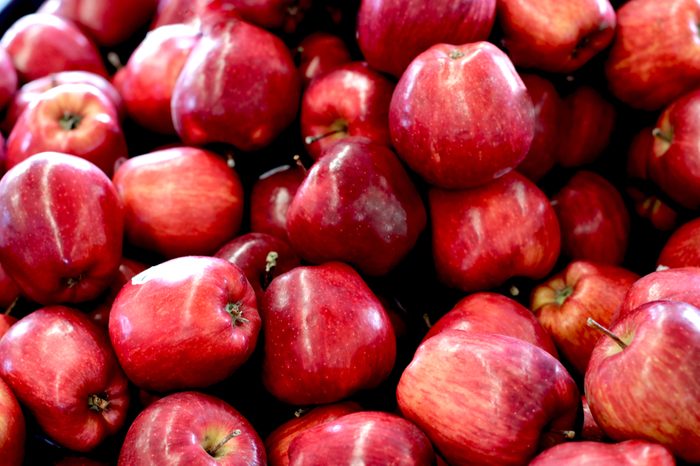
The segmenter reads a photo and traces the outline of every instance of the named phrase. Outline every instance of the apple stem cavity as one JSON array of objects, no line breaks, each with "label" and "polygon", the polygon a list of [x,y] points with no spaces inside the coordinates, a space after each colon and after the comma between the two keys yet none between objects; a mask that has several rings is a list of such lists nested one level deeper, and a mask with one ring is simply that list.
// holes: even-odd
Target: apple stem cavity
[{"label": "apple stem cavity", "polygon": [[660,139],[665,142],[669,143],[669,144],[673,142],[673,136],[669,134],[664,132],[659,128],[655,128],[652,130],[652,134],[655,138]]},{"label": "apple stem cavity", "polygon": [[455,49],[453,49],[448,53],[449,58],[455,60],[464,57],[464,53],[459,50]]},{"label": "apple stem cavity", "polygon": [[106,399],[106,395],[101,395],[91,394],[88,398],[88,405],[90,410],[98,412],[102,412],[107,410],[110,404],[110,402]]},{"label": "apple stem cavity", "polygon": [[600,324],[590,317],[588,317],[587,321],[587,325],[592,328],[595,328],[609,337],[622,349],[626,349],[628,345],[620,338],[605,327]]},{"label": "apple stem cavity", "polygon": [[262,288],[265,289],[269,286],[273,278],[272,274],[277,266],[277,259],[279,258],[279,254],[275,251],[269,251],[266,257],[266,261],[265,270],[263,277],[262,284]]},{"label": "apple stem cavity", "polygon": [[71,131],[77,129],[80,124],[82,120],[82,116],[69,112],[65,112],[59,120],[59,124],[61,128],[67,131]]},{"label": "apple stem cavity", "polygon": [[573,294],[573,288],[570,286],[566,286],[563,288],[555,290],[555,300],[558,305],[562,306],[567,299]]},{"label": "apple stem cavity", "polygon": [[240,308],[242,307],[240,301],[235,303],[228,303],[226,306],[226,311],[232,318],[234,326],[238,326],[249,322],[250,321],[242,316],[243,310]]},{"label": "apple stem cavity", "polygon": [[233,438],[238,436],[242,433],[240,429],[236,429],[229,434],[225,437],[217,444],[210,450],[207,452],[213,457],[217,457],[219,451],[227,442]]}]

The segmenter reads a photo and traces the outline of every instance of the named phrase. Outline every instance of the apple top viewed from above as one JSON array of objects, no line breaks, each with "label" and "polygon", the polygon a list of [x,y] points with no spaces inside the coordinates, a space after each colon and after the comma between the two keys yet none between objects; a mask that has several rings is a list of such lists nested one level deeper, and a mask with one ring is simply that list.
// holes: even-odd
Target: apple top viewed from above
[{"label": "apple top viewed from above", "polygon": [[270,465],[635,465],[700,464],[700,179],[700,0],[0,0],[0,466],[39,465],[161,466]]}]

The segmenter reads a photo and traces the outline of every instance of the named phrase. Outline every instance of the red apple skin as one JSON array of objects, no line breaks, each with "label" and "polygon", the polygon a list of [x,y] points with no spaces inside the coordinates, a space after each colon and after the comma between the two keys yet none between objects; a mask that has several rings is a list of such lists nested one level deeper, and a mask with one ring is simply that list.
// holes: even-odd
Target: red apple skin
[{"label": "red apple skin", "polygon": [[559,361],[542,349],[524,341],[503,335],[469,333],[456,330],[447,330],[427,340],[420,345],[412,361],[404,371],[397,387],[397,398],[399,407],[404,416],[422,429],[449,464],[517,465],[524,464],[541,448],[562,441],[563,437],[554,431],[569,430],[574,425],[580,400],[576,384]]},{"label": "red apple skin", "polygon": [[583,418],[583,425],[582,425],[579,437],[583,440],[592,441],[602,441],[606,439],[605,433],[603,431],[594,419],[585,395],[582,396]]},{"label": "red apple skin", "polygon": [[18,77],[10,56],[7,52],[4,47],[0,46],[0,109],[3,109],[11,102],[13,95],[17,90],[18,86]]},{"label": "red apple skin", "polygon": [[35,155],[15,166],[0,181],[0,261],[26,297],[41,304],[87,301],[96,297],[108,286],[118,268],[121,257],[123,229],[123,208],[113,185],[106,175],[94,165],[80,158],[64,154],[47,152]]},{"label": "red apple skin", "polygon": [[298,188],[301,184],[306,175],[305,170],[296,166],[282,165],[262,174],[254,184],[250,195],[250,219],[251,231],[269,234],[285,240],[288,239],[286,226],[288,209]]},{"label": "red apple skin", "polygon": [[168,258],[190,255],[205,255],[212,254],[227,241],[234,237],[240,226],[243,213],[243,189],[237,173],[229,167],[224,159],[209,151],[190,147],[173,147],[131,158],[120,166],[114,176],[114,184],[125,207],[125,229],[127,239],[133,244],[156,252]]},{"label": "red apple skin", "polygon": [[647,195],[633,187],[627,189],[628,196],[635,202],[635,211],[640,217],[648,220],[655,229],[662,231],[670,231],[674,229],[677,223],[678,213],[665,202],[654,195]]},{"label": "red apple skin", "polygon": [[9,315],[5,314],[0,314],[0,339],[17,321],[17,319]]},{"label": "red apple skin", "polygon": [[354,62],[339,66],[318,78],[307,88],[303,96],[301,106],[301,133],[306,145],[306,149],[313,159],[317,159],[337,141],[353,136],[362,137],[378,144],[389,146],[390,142],[388,119],[390,103],[395,85],[363,62]]},{"label": "red apple skin", "polygon": [[20,289],[11,277],[7,273],[1,263],[0,266],[0,309],[6,310],[15,304],[20,295]]},{"label": "red apple skin", "polygon": [[385,72],[399,78],[412,60],[422,52],[434,45],[442,43],[464,44],[484,40],[488,37],[494,22],[496,11],[496,0],[459,1],[437,0],[427,3],[417,0],[363,0],[359,10],[357,22],[357,40],[362,53],[372,68]]},{"label": "red apple skin", "polygon": [[300,89],[299,78],[290,53],[286,46],[279,38],[264,30],[234,18],[226,18],[214,21],[204,29],[204,34],[192,51],[175,85],[171,105],[174,126],[185,144],[200,145],[216,142],[231,144],[244,151],[260,149],[267,145],[296,118],[299,101]]},{"label": "red apple skin", "polygon": [[331,70],[341,65],[351,62],[350,54],[347,47],[341,38],[333,34],[322,32],[315,32],[303,38],[296,50],[298,54],[299,64],[298,68],[302,83],[302,87],[305,88],[316,78],[322,76]]},{"label": "red apple skin", "polygon": [[691,356],[700,352],[700,309],[688,303],[667,301],[656,301],[641,306],[619,320],[609,329],[628,346],[623,350],[612,338],[601,338],[593,351],[584,381],[585,391],[593,416],[607,435],[617,441],[633,439],[647,440],[664,445],[680,458],[690,463],[700,462],[700,410],[700,360]]},{"label": "red apple skin", "polygon": [[[618,99],[631,107],[649,110],[656,110],[697,87],[700,82],[700,45],[697,41],[696,21],[700,13],[700,3],[696,0],[630,0],[617,10],[617,33],[605,65],[605,72],[609,88]],[[667,13],[659,16],[660,11]]]},{"label": "red apple skin", "polygon": [[613,464],[623,466],[675,466],[675,461],[672,454],[664,447],[658,444],[639,440],[629,440],[615,444],[609,444],[589,441],[565,443],[551,448],[537,456],[529,465],[534,466],[556,466],[565,464],[569,466],[584,466],[598,464]]},{"label": "red apple skin", "polygon": [[119,361],[130,380],[140,388],[160,392],[195,387],[205,387],[227,378],[246,361],[254,349],[261,324],[254,291],[241,271],[226,260],[209,257],[188,256],[171,260],[150,268],[134,277],[122,288],[111,309],[109,324],[109,335]]},{"label": "red apple skin", "polygon": [[526,68],[534,68],[557,73],[571,73],[579,68],[608,46],[614,37],[616,20],[615,11],[608,0],[576,0],[565,2],[539,2],[535,0],[500,0],[496,3],[499,22],[504,34],[503,44],[515,66]]},{"label": "red apple skin", "polygon": [[655,138],[653,134],[653,127],[645,127],[636,134],[633,138],[628,151],[627,168],[627,173],[629,177],[644,180],[649,179],[649,161],[652,156]]},{"label": "red apple skin", "polygon": [[111,177],[117,160],[128,157],[128,150],[117,112],[109,99],[99,90],[89,84],[63,84],[47,91],[30,103],[15,125],[7,141],[7,166],[11,168],[32,155],[42,152],[50,151],[66,153],[86,159],[94,164]]},{"label": "red apple skin", "polygon": [[414,59],[396,86],[390,105],[389,125],[393,144],[401,158],[416,172],[432,185],[449,189],[466,188],[484,184],[511,170],[524,159],[530,147],[535,132],[535,112],[526,88],[507,56],[493,45],[485,41],[457,46],[441,44],[432,47]]},{"label": "red apple skin", "polygon": [[431,189],[429,195],[433,237],[432,242],[433,255],[438,276],[444,284],[468,292],[497,287],[513,276],[521,276],[537,279],[542,278],[550,272],[559,256],[560,244],[559,224],[546,196],[530,181],[518,173],[510,173],[482,187],[458,191]]},{"label": "red apple skin", "polygon": [[483,292],[473,294],[461,300],[432,326],[422,341],[424,341],[446,330],[459,330],[472,333],[492,333],[510,336],[526,341],[545,350],[557,359],[557,351],[549,335],[533,316],[532,312],[517,302],[505,296],[494,293]]},{"label": "red apple skin", "polygon": [[388,148],[355,138],[349,138],[334,144],[314,165],[298,189],[287,213],[287,230],[290,243],[303,259],[313,263],[321,263],[334,260],[350,263],[362,272],[374,276],[384,275],[394,268],[413,247],[426,224],[426,214],[421,198],[397,157]]},{"label": "red apple skin", "polygon": [[553,198],[552,203],[561,227],[562,252],[572,259],[585,260],[602,263],[619,264],[623,261],[627,248],[630,231],[630,218],[621,195],[614,186],[601,176],[589,171],[579,171],[571,179]]},{"label": "red apple skin", "polygon": [[600,336],[598,331],[587,326],[587,318],[591,317],[602,325],[608,326],[629,289],[639,276],[620,267],[582,261],[576,261],[569,264],[564,271],[555,275],[534,290],[531,299],[531,308],[540,324],[551,336],[557,347],[579,373],[584,374],[592,351]]},{"label": "red apple skin", "polygon": [[88,315],[97,326],[107,331],[108,327],[110,310],[115,299],[122,287],[132,279],[136,275],[150,267],[137,261],[124,258],[119,266],[117,273],[108,289],[106,296],[101,301]]},{"label": "red apple skin", "polygon": [[288,33],[294,32],[304,16],[305,11],[311,7],[312,0],[227,0],[226,3],[231,4],[242,19],[258,26],[269,29],[282,29]]},{"label": "red apple skin", "polygon": [[153,30],[162,26],[174,24],[184,24],[197,25],[198,17],[200,6],[203,0],[158,0],[157,11],[149,29]]},{"label": "red apple skin", "polygon": [[[266,465],[265,450],[263,444],[253,427],[239,412],[221,400],[211,396],[195,392],[183,392],[167,396],[157,401],[141,412],[129,429],[120,452],[118,466],[153,466],[165,464],[176,466],[202,466],[215,465],[230,466],[238,465],[261,466]],[[212,449],[227,436],[239,429],[240,433],[227,441],[218,451],[215,458],[207,451]]]},{"label": "red apple skin", "polygon": [[[25,422],[20,405],[7,384],[0,378],[0,418],[2,421],[0,432],[0,456],[3,460],[3,465],[10,466],[18,466],[23,465],[25,436]],[[2,334],[0,331],[0,338]]]},{"label": "red apple skin", "polygon": [[21,82],[28,82],[56,72],[71,70],[80,70],[92,72],[106,78],[107,73],[97,48],[74,24],[54,15],[37,13],[22,17],[7,30],[0,40],[0,46],[6,49],[10,56]]},{"label": "red apple skin", "polygon": [[336,261],[322,265],[298,267],[274,279],[266,291],[261,309],[265,328],[263,381],[268,391],[279,399],[289,404],[302,405],[332,403],[347,397],[360,389],[373,388],[386,379],[394,365],[396,352],[396,340],[391,323],[381,304],[362,279],[351,267]]},{"label": "red apple skin", "polygon": [[435,456],[430,442],[424,433],[410,422],[394,414],[372,411],[366,411],[346,415],[305,431],[298,436],[289,447],[289,466],[324,466],[330,464],[390,464],[399,466],[429,466],[434,464]]},{"label": "red apple skin", "polygon": [[361,406],[354,402],[344,402],[330,405],[320,406],[313,409],[307,413],[303,414],[288,421],[278,427],[266,438],[265,442],[268,464],[270,466],[289,466],[289,461],[288,450],[292,442],[298,437],[306,431],[317,426],[337,419],[345,415],[361,411]]},{"label": "red apple skin", "polygon": [[[22,404],[28,408],[46,434],[60,444],[73,450],[83,452],[91,450],[101,443],[106,437],[117,432],[124,423],[129,402],[128,382],[117,361],[104,334],[82,312],[62,306],[48,306],[35,311],[22,319],[10,329],[0,341],[0,376],[6,381]],[[93,396],[99,398],[99,403],[92,401]]]},{"label": "red apple skin", "polygon": [[675,231],[667,241],[660,254],[657,263],[658,265],[671,268],[688,267],[700,267],[700,219],[695,219],[683,225]]}]

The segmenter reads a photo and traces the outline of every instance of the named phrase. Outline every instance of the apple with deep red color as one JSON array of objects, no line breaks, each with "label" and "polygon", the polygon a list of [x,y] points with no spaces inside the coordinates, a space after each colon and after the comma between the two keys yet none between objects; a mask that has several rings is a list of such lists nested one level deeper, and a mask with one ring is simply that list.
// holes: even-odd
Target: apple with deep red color
[{"label": "apple with deep red color", "polygon": [[700,3],[696,0],[631,0],[622,5],[617,12],[617,32],[605,66],[605,72],[608,86],[615,96],[629,106],[649,110],[656,110],[697,87],[700,82],[700,44],[697,40],[697,19],[700,15]]},{"label": "apple with deep red color", "polygon": [[449,189],[473,187],[491,181],[516,167],[525,157],[530,147],[535,132],[535,112],[526,88],[507,56],[492,44],[484,41],[457,46],[441,44],[432,47],[414,59],[396,86],[390,105],[389,125],[393,144],[401,158],[416,172],[433,185]]},{"label": "apple with deep red color", "polygon": [[20,289],[11,277],[7,273],[1,263],[0,266],[0,309],[7,310],[12,307],[20,296]]},{"label": "apple with deep red color", "polygon": [[156,13],[150,27],[151,30],[156,29],[162,26],[174,24],[186,24],[197,25],[199,12],[201,7],[201,3],[205,0],[159,0],[158,3]]},{"label": "apple with deep red color", "polygon": [[394,84],[363,62],[355,62],[339,66],[314,80],[305,91],[302,99],[300,121],[302,138],[311,157],[317,159],[329,148],[339,140],[354,136],[365,138],[375,143],[390,146],[390,139],[388,122],[389,106],[394,88]]},{"label": "apple with deep red color", "polygon": [[23,464],[25,445],[25,420],[20,406],[14,395],[7,384],[0,378],[0,418],[2,421],[2,429],[0,429],[0,458],[2,458],[4,466],[19,466]]},{"label": "apple with deep red color", "polygon": [[657,261],[658,265],[672,268],[687,267],[700,267],[700,219],[695,219],[683,225],[675,231],[667,241],[662,250]]},{"label": "apple with deep red color", "polygon": [[389,73],[398,79],[414,58],[430,47],[441,43],[464,44],[484,40],[488,37],[494,23],[496,12],[496,0],[434,0],[429,3],[418,0],[362,0],[358,14],[356,34],[359,46],[365,58],[372,68]]},{"label": "apple with deep red color", "polygon": [[597,441],[602,441],[606,439],[606,435],[594,419],[585,395],[582,396],[583,418],[583,422],[579,436],[582,440]]},{"label": "apple with deep red color", "polygon": [[580,466],[612,464],[620,466],[675,466],[676,463],[673,456],[666,448],[659,444],[640,440],[629,440],[615,444],[610,444],[590,441],[569,443],[558,445],[547,450],[536,457],[529,466]]},{"label": "apple with deep red color", "polygon": [[0,339],[17,321],[17,319],[10,315],[6,314],[0,314]]},{"label": "apple with deep red color", "polygon": [[584,381],[586,394],[593,416],[605,433],[614,440],[642,439],[660,443],[670,449],[676,456],[690,463],[700,463],[700,360],[692,355],[700,354],[700,309],[688,303],[668,301],[655,301],[640,306],[616,322],[610,329],[615,338],[601,338],[593,351]]},{"label": "apple with deep red color", "polygon": [[0,41],[0,46],[6,49],[10,56],[21,82],[27,82],[57,72],[71,70],[81,70],[93,72],[101,76],[108,76],[97,47],[74,24],[54,15],[46,14],[31,14],[21,18],[7,30]]},{"label": "apple with deep red color", "polygon": [[312,0],[223,0],[222,3],[230,4],[244,20],[262,27],[269,29],[283,29],[285,32],[290,33],[295,31],[299,23],[303,20],[305,12],[311,7]]},{"label": "apple with deep red color", "polygon": [[27,407],[36,419],[39,425],[53,440],[66,447],[78,451],[89,451],[96,447],[108,436],[118,432],[125,420],[129,401],[128,382],[117,361],[104,334],[82,312],[62,306],[49,306],[33,312],[16,323],[0,340],[0,376],[6,381],[23,405]]},{"label": "apple with deep red color", "polygon": [[254,349],[261,324],[254,291],[242,271],[224,259],[210,257],[190,256],[173,259],[150,268],[133,277],[122,289],[115,300],[110,313],[109,335],[119,361],[130,380],[141,388],[160,392],[193,387],[205,387],[227,378],[246,361]]},{"label": "apple with deep red color", "polygon": [[330,464],[390,464],[398,466],[432,466],[436,459],[430,441],[422,431],[412,423],[396,415],[377,411],[366,411],[349,414],[302,432],[289,446],[289,466],[324,466]]},{"label": "apple with deep red color", "polygon": [[249,151],[265,147],[285,128],[293,121],[297,113],[300,90],[299,78],[290,53],[282,40],[264,30],[237,19],[225,16],[209,15],[203,27],[203,35],[190,54],[174,88],[171,105],[174,126],[185,144],[200,145],[217,142],[231,144],[242,150]]},{"label": "apple with deep red color", "polygon": [[262,174],[254,184],[250,195],[250,223],[251,231],[265,233],[287,240],[287,231],[286,226],[288,209],[298,188],[301,184],[306,175],[306,170],[298,166],[281,165]]},{"label": "apple with deep red color", "polygon": [[210,465],[232,466],[236,465],[261,466],[266,465],[265,450],[262,441],[250,423],[235,409],[220,399],[197,392],[182,392],[165,397],[157,401],[141,412],[129,429],[121,449],[118,462],[118,466],[151,466],[157,464],[167,464],[171,466]]},{"label": "apple with deep red color", "polygon": [[653,227],[661,231],[670,231],[674,229],[677,223],[678,213],[664,201],[660,199],[655,195],[648,195],[640,190],[630,186],[627,190],[628,196],[635,202],[635,211],[640,217],[648,220]]},{"label": "apple with deep red color", "polygon": [[299,63],[298,69],[302,82],[302,87],[306,88],[314,79],[323,75],[336,67],[350,62],[351,58],[347,47],[341,38],[333,34],[322,32],[314,32],[304,38],[296,49]]},{"label": "apple with deep red color", "polygon": [[0,109],[3,109],[11,102],[13,95],[17,90],[18,86],[18,77],[10,56],[7,52],[4,47],[0,46]]},{"label": "apple with deep red color", "polygon": [[323,265],[298,267],[274,279],[266,291],[261,308],[262,318],[265,326],[264,339],[263,382],[270,393],[286,403],[300,405],[331,403],[342,399],[360,390],[377,386],[388,376],[394,364],[396,352],[396,340],[391,323],[380,302],[355,270],[342,263],[330,262]]},{"label": "apple with deep red color", "polygon": [[562,272],[555,275],[534,290],[531,299],[531,308],[540,324],[552,337],[556,345],[567,359],[580,373],[584,374],[592,351],[601,334],[586,325],[589,316],[606,327],[615,315],[628,290],[639,276],[623,268],[614,266],[582,261],[576,261],[569,264]]},{"label": "apple with deep red color", "polygon": [[102,171],[86,160],[66,154],[48,152],[32,156],[9,170],[0,181],[0,262],[27,298],[42,304],[85,301],[95,298],[110,284],[121,260],[123,228],[123,208],[113,184]]},{"label": "apple with deep red color", "polygon": [[634,135],[629,147],[627,157],[627,176],[641,180],[645,180],[649,178],[649,161],[652,156],[655,138],[654,135],[654,128],[650,127],[645,127]]},{"label": "apple with deep red color", "polygon": [[315,163],[298,189],[287,212],[287,231],[290,243],[302,258],[314,263],[321,263],[334,260],[348,262],[366,274],[375,276],[387,274],[413,247],[426,224],[426,214],[421,198],[397,157],[386,147],[356,138],[349,138],[335,144]]},{"label": "apple with deep red color", "polygon": [[243,189],[238,175],[222,158],[211,152],[193,147],[173,147],[134,157],[120,165],[114,176],[114,184],[125,207],[125,226],[126,236],[130,243],[156,252],[168,258],[189,255],[203,255],[212,254],[227,241],[234,237],[240,226],[243,212]]},{"label": "apple with deep red color", "polygon": [[128,156],[127,144],[120,123],[118,114],[112,103],[103,93],[93,86],[86,84],[63,84],[46,91],[31,102],[15,124],[7,142],[7,167],[11,168],[34,154],[49,151],[66,153],[83,158],[93,163],[109,176],[113,174],[116,161]]},{"label": "apple with deep red color", "polygon": [[456,330],[447,330],[427,340],[420,345],[412,361],[404,371],[397,387],[397,399],[401,413],[424,431],[449,464],[523,465],[542,448],[564,440],[564,433],[573,428],[579,407],[580,397],[575,382],[557,359],[542,349],[522,340],[502,335],[469,333]]},{"label": "apple with deep red color", "polygon": [[482,292],[465,297],[435,323],[424,337],[423,341],[447,330],[458,330],[473,333],[494,333],[521,339],[541,348],[558,358],[556,349],[549,335],[533,316],[532,312],[517,302],[505,296],[494,293]]},{"label": "apple with deep red color", "polygon": [[139,262],[125,258],[123,258],[118,270],[109,287],[106,294],[101,301],[89,314],[93,322],[106,331],[108,327],[110,310],[115,299],[122,287],[127,283],[136,275],[150,267]]},{"label": "apple with deep red color", "polygon": [[546,196],[528,179],[517,173],[510,173],[482,187],[458,191],[451,191],[434,188],[429,191],[429,200],[432,223],[432,242],[433,256],[438,276],[445,285],[467,291],[474,291],[499,286],[511,277],[520,276],[538,279],[543,277],[551,271],[559,255],[560,245],[559,224]]}]

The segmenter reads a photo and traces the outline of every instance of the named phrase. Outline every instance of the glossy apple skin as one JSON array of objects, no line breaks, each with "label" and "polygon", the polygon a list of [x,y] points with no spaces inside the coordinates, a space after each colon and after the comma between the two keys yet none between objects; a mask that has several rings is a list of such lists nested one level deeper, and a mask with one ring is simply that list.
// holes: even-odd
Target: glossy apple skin
[{"label": "glossy apple skin", "polygon": [[198,21],[198,16],[201,3],[206,0],[158,0],[157,10],[150,28],[152,30],[162,26],[174,24],[186,24],[195,25]]},{"label": "glossy apple skin", "polygon": [[111,283],[106,293],[99,304],[88,314],[95,324],[107,331],[109,322],[109,316],[112,305],[121,288],[133,278],[137,274],[146,270],[149,266],[139,262],[125,258],[123,258],[119,266],[118,270]]},{"label": "glossy apple skin", "polygon": [[141,388],[160,392],[192,387],[205,387],[225,379],[246,361],[255,347],[261,324],[254,291],[241,271],[226,260],[211,257],[189,256],[171,260],[150,268],[134,277],[123,287],[112,306],[109,323],[109,335],[119,361],[130,380]]},{"label": "glossy apple skin", "polygon": [[[126,141],[117,112],[112,103],[103,93],[93,86],[86,84],[64,84],[48,90],[32,101],[17,121],[7,141],[7,166],[11,168],[32,155],[47,151],[61,152],[77,156],[90,161],[111,177],[117,160],[128,157],[128,151]],[[79,122],[66,122],[66,115],[75,116]]]},{"label": "glossy apple skin", "polygon": [[700,267],[700,219],[695,219],[683,225],[675,231],[667,241],[658,258],[657,263],[659,265],[672,268],[687,267]]},{"label": "glossy apple skin", "polygon": [[690,463],[700,462],[700,409],[700,360],[689,356],[700,352],[700,309],[684,302],[657,301],[642,305],[618,321],[609,329],[628,345],[624,350],[610,338],[601,338],[593,351],[584,382],[586,395],[594,418],[607,435],[617,441],[636,439],[648,440],[664,445],[680,458]]},{"label": "glossy apple skin", "polygon": [[274,279],[266,291],[261,309],[265,330],[263,373],[263,381],[268,391],[279,399],[289,404],[302,405],[330,403],[340,400],[361,389],[376,387],[388,376],[394,364],[396,352],[396,343],[392,325],[382,305],[359,275],[349,266],[335,261],[323,265],[298,267]]},{"label": "glossy apple skin", "polygon": [[[390,140],[388,120],[389,106],[395,85],[382,75],[374,71],[364,62],[353,62],[335,68],[311,83],[304,93],[301,105],[301,133],[311,158],[317,159],[336,142],[345,138],[355,136],[362,137],[378,144],[389,146]],[[311,142],[307,138],[317,138],[335,131],[339,132]]]},{"label": "glossy apple skin", "polygon": [[250,195],[250,219],[251,231],[265,233],[287,240],[287,212],[295,194],[306,175],[305,170],[296,166],[282,165],[262,174],[254,184]]},{"label": "glossy apple skin", "polygon": [[305,11],[309,9],[313,0],[227,0],[227,2],[233,6],[242,19],[258,26],[269,29],[282,29],[286,32],[290,33],[296,30],[298,24],[302,21]]},{"label": "glossy apple skin", "polygon": [[0,265],[0,309],[4,309],[6,310],[14,304],[20,295],[20,289],[11,277],[7,273],[1,263]]},{"label": "glossy apple skin", "polygon": [[389,73],[399,79],[412,60],[422,52],[434,45],[442,43],[463,44],[484,40],[488,37],[494,22],[496,11],[496,0],[480,0],[476,1],[462,0],[455,1],[443,0],[432,1],[428,4],[419,0],[363,0],[360,6],[357,23],[357,40],[363,55],[372,68]]},{"label": "glossy apple skin", "polygon": [[[128,382],[119,366],[106,337],[82,312],[62,306],[48,306],[35,311],[22,319],[10,329],[0,341],[0,376],[6,381],[23,405],[27,407],[36,419],[39,425],[53,440],[70,449],[82,452],[92,450],[108,436],[118,431],[124,423],[129,402]],[[90,399],[94,394],[107,404],[104,409],[92,404]]]},{"label": "glossy apple skin", "polygon": [[361,406],[354,402],[344,402],[330,405],[320,406],[313,409],[307,413],[303,414],[288,421],[278,427],[266,438],[265,442],[268,464],[270,466],[289,466],[289,461],[288,450],[292,442],[299,436],[306,431],[317,426],[337,419],[345,415],[361,411]]},{"label": "glossy apple skin", "polygon": [[216,21],[204,28],[204,34],[192,51],[178,79],[173,92],[171,108],[175,128],[185,144],[200,145],[216,142],[231,144],[244,151],[256,150],[266,146],[296,118],[300,92],[299,78],[290,53],[285,44],[278,38],[265,30],[236,19],[227,18]]},{"label": "glossy apple skin", "polygon": [[3,465],[10,466],[19,466],[23,464],[25,436],[25,422],[20,405],[7,384],[0,378],[0,419],[2,419],[2,430],[0,430],[0,456],[3,460]]},{"label": "glossy apple skin", "polygon": [[0,109],[4,109],[11,101],[14,93],[17,91],[18,85],[18,77],[10,56],[4,48],[5,47],[0,47]]},{"label": "glossy apple skin", "polygon": [[316,78],[322,76],[336,67],[350,62],[351,58],[347,47],[341,38],[333,34],[322,32],[315,32],[303,38],[296,50],[298,55],[299,64],[298,69],[301,79],[303,88],[305,88]]},{"label": "glossy apple skin", "polygon": [[157,151],[131,158],[120,166],[114,176],[114,184],[125,207],[125,229],[127,239],[133,244],[156,252],[168,258],[190,255],[207,255],[213,253],[227,241],[234,237],[240,226],[243,212],[243,189],[237,173],[229,167],[224,159],[209,151],[190,147],[177,147]]},{"label": "glossy apple skin", "polygon": [[505,296],[494,293],[484,292],[473,294],[462,299],[433,325],[425,336],[423,341],[447,330],[459,330],[472,333],[492,333],[510,336],[526,341],[545,350],[557,358],[557,351],[549,335],[533,316],[532,312],[517,302]]},{"label": "glossy apple skin", "polygon": [[[266,465],[265,450],[263,444],[253,427],[239,412],[223,401],[211,396],[195,392],[181,392],[160,399],[141,412],[129,429],[120,452],[118,466],[154,466],[166,464],[173,466],[209,466],[222,465],[231,466],[238,465],[261,466]],[[212,449],[228,435],[236,430],[240,430],[240,434],[227,441],[220,449],[216,458],[210,455],[206,449]]]},{"label": "glossy apple skin", "polygon": [[623,466],[675,466],[675,461],[672,454],[664,447],[656,443],[639,440],[629,440],[615,444],[610,444],[590,441],[582,442],[574,442],[558,445],[547,450],[536,457],[529,465],[534,466],[556,466],[565,464],[569,466],[585,466],[597,464],[613,464]]},{"label": "glossy apple skin", "polygon": [[493,45],[485,41],[457,46],[441,44],[432,47],[414,59],[396,86],[390,105],[389,125],[393,144],[401,158],[416,172],[432,185],[452,189],[472,187],[486,183],[513,169],[524,159],[530,147],[535,132],[535,112],[526,88],[507,56]]},{"label": "glossy apple skin", "polygon": [[0,314],[0,339],[17,321],[17,319],[9,315],[5,314]]},{"label": "glossy apple skin", "polygon": [[583,418],[583,422],[579,436],[582,440],[593,441],[602,441],[606,439],[606,435],[594,419],[585,395],[582,396]]},{"label": "glossy apple skin", "polygon": [[528,68],[535,68],[551,72],[568,73],[575,71],[608,46],[614,37],[616,20],[614,9],[608,0],[576,0],[565,2],[539,2],[535,0],[500,0],[496,3],[499,22],[504,34],[503,44],[514,64],[519,67]]},{"label": "glossy apple skin", "polygon": [[299,435],[289,447],[289,466],[324,466],[330,464],[390,464],[399,466],[429,466],[435,463],[435,456],[430,442],[424,433],[412,423],[396,415],[377,411],[367,411],[349,414],[307,430]]},{"label": "glossy apple skin", "polygon": [[537,279],[549,274],[559,255],[560,245],[559,224],[546,196],[530,181],[518,173],[510,173],[482,187],[458,191],[435,189],[429,191],[430,214],[432,221],[432,250],[438,277],[446,285],[469,292],[497,287],[513,276],[522,276]]},{"label": "glossy apple skin", "polygon": [[71,70],[84,70],[106,77],[107,73],[97,48],[74,24],[54,15],[37,13],[22,17],[7,30],[0,41],[0,46],[6,49],[10,56],[21,82],[27,82],[57,72]]},{"label": "glossy apple skin", "polygon": [[556,345],[569,362],[577,369],[579,373],[584,374],[592,351],[601,334],[596,330],[587,326],[587,318],[591,317],[602,325],[608,326],[629,289],[639,276],[620,267],[584,261],[576,261],[569,264],[564,271],[555,275],[534,290],[531,299],[531,308],[540,324],[550,334]]},{"label": "glossy apple skin", "polygon": [[630,219],[623,199],[615,187],[601,176],[589,171],[579,171],[571,179],[553,198],[552,203],[561,227],[562,250],[569,258],[612,264],[622,264],[627,248],[630,231]]},{"label": "glossy apple skin", "polygon": [[123,208],[113,185],[104,173],[91,163],[75,156],[48,152],[33,156],[14,167],[0,181],[0,261],[26,297],[41,304],[85,301],[97,297],[109,284],[119,265],[121,257],[123,229]]},{"label": "glossy apple skin", "polygon": [[287,230],[290,243],[303,259],[315,263],[337,260],[349,263],[368,275],[379,276],[389,273],[413,247],[426,224],[426,213],[420,196],[398,159],[388,148],[357,139],[349,138],[334,144],[313,166],[298,189],[287,212]]},{"label": "glossy apple skin", "polygon": [[[657,110],[682,95],[696,88],[700,80],[700,45],[697,40],[697,29],[695,25],[700,14],[700,2],[696,0],[631,0],[622,5],[617,12],[617,33],[605,65],[605,72],[609,88],[618,99],[630,106],[647,110]],[[667,14],[659,15],[660,10]]]},{"label": "glossy apple skin", "polygon": [[575,421],[580,400],[576,384],[559,361],[542,349],[524,341],[507,336],[492,334],[475,334],[454,330],[447,330],[427,340],[420,345],[412,361],[404,371],[397,387],[397,398],[399,407],[404,416],[424,431],[449,464],[517,465],[524,464],[541,448],[564,439],[553,431],[571,429]]}]

